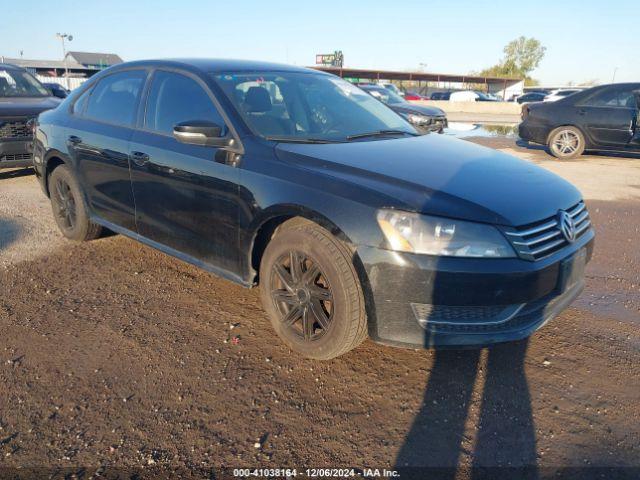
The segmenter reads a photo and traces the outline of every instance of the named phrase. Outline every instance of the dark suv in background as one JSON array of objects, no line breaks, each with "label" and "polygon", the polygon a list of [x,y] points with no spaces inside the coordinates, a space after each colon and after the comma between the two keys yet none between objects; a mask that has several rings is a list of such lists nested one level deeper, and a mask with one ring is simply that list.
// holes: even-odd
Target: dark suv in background
[{"label": "dark suv in background", "polygon": [[56,107],[60,102],[27,71],[19,67],[7,64],[0,64],[0,168],[32,166],[32,155],[30,151],[32,140],[32,126],[28,123],[42,112]]},{"label": "dark suv in background", "polygon": [[264,307],[277,334],[294,350],[312,358],[329,359],[353,349],[368,336],[382,343],[403,346],[478,346],[525,338],[568,306],[584,287],[584,266],[591,256],[594,234],[582,196],[571,184],[532,163],[446,135],[420,135],[405,119],[351,83],[330,74],[302,68],[256,62],[200,59],[125,63],[100,72],[71,94],[59,108],[39,115],[33,161],[44,192],[50,196],[54,218],[65,237],[80,241],[98,237],[103,228],[118,232],[245,286],[259,285]]},{"label": "dark suv in background", "polygon": [[422,105],[411,103],[391,90],[379,85],[369,84],[358,84],[359,87],[377,99],[402,116],[407,120],[419,131],[423,133],[432,132],[443,133],[448,124],[445,111],[437,107]]}]

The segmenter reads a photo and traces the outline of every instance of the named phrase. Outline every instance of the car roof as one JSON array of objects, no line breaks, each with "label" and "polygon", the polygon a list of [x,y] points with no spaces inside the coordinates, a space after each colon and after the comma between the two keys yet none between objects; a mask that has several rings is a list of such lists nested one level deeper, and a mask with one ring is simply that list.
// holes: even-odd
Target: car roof
[{"label": "car roof", "polygon": [[19,71],[26,70],[16,65],[11,64],[7,63],[0,63],[0,70],[21,70]]},{"label": "car roof", "polygon": [[388,90],[384,87],[380,85],[372,84],[359,84],[358,86],[361,88],[365,89],[374,90],[386,91]]},{"label": "car roof", "polygon": [[283,64],[259,61],[231,59],[183,58],[173,58],[171,59],[160,59],[142,60],[122,63],[110,68],[113,70],[137,66],[161,66],[188,67],[209,73],[238,72],[249,72],[256,71],[265,72],[269,71],[278,72],[292,72],[326,74],[317,70]]}]

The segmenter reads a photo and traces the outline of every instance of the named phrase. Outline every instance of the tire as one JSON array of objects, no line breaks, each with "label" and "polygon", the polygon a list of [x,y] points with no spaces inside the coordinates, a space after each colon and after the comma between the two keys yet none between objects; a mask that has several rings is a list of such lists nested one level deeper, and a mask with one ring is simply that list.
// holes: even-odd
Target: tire
[{"label": "tire", "polygon": [[571,159],[576,158],[582,155],[585,149],[585,139],[583,134],[578,128],[571,126],[563,126],[555,129],[549,134],[548,145],[549,149],[552,155],[560,159]]},{"label": "tire", "polygon": [[102,227],[90,221],[80,186],[70,169],[65,165],[60,165],[53,170],[48,179],[48,185],[54,218],[62,234],[67,238],[76,241],[88,241],[99,237],[102,232]]},{"label": "tire", "polygon": [[[308,358],[320,360],[328,360],[339,356],[358,346],[367,337],[367,321],[362,288],[352,261],[352,254],[345,244],[317,224],[303,219],[293,219],[283,224],[267,246],[260,264],[260,286],[262,303],[270,318],[273,328],[283,341],[293,350]],[[298,265],[298,269],[292,269],[292,265]]]}]

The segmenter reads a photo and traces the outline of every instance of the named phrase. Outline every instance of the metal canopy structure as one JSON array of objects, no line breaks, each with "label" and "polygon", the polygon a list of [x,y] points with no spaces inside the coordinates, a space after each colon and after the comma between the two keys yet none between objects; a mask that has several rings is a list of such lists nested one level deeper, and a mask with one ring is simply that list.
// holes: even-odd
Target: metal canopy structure
[{"label": "metal canopy structure", "polygon": [[323,66],[312,66],[310,68],[334,74],[341,77],[354,78],[373,80],[393,80],[404,81],[466,83],[483,84],[504,88],[517,84],[523,80],[519,78],[505,78],[468,75],[444,74],[437,73],[417,72],[388,71],[368,69],[346,68]]}]

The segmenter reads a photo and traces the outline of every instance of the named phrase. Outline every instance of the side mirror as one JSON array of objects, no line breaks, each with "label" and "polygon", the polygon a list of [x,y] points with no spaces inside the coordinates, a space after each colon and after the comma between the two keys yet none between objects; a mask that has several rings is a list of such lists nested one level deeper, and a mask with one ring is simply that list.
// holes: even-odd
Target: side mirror
[{"label": "side mirror", "polygon": [[217,124],[207,121],[195,120],[180,123],[174,126],[173,135],[177,140],[183,143],[204,146],[229,147],[234,144],[234,139],[223,135],[223,127]]}]

